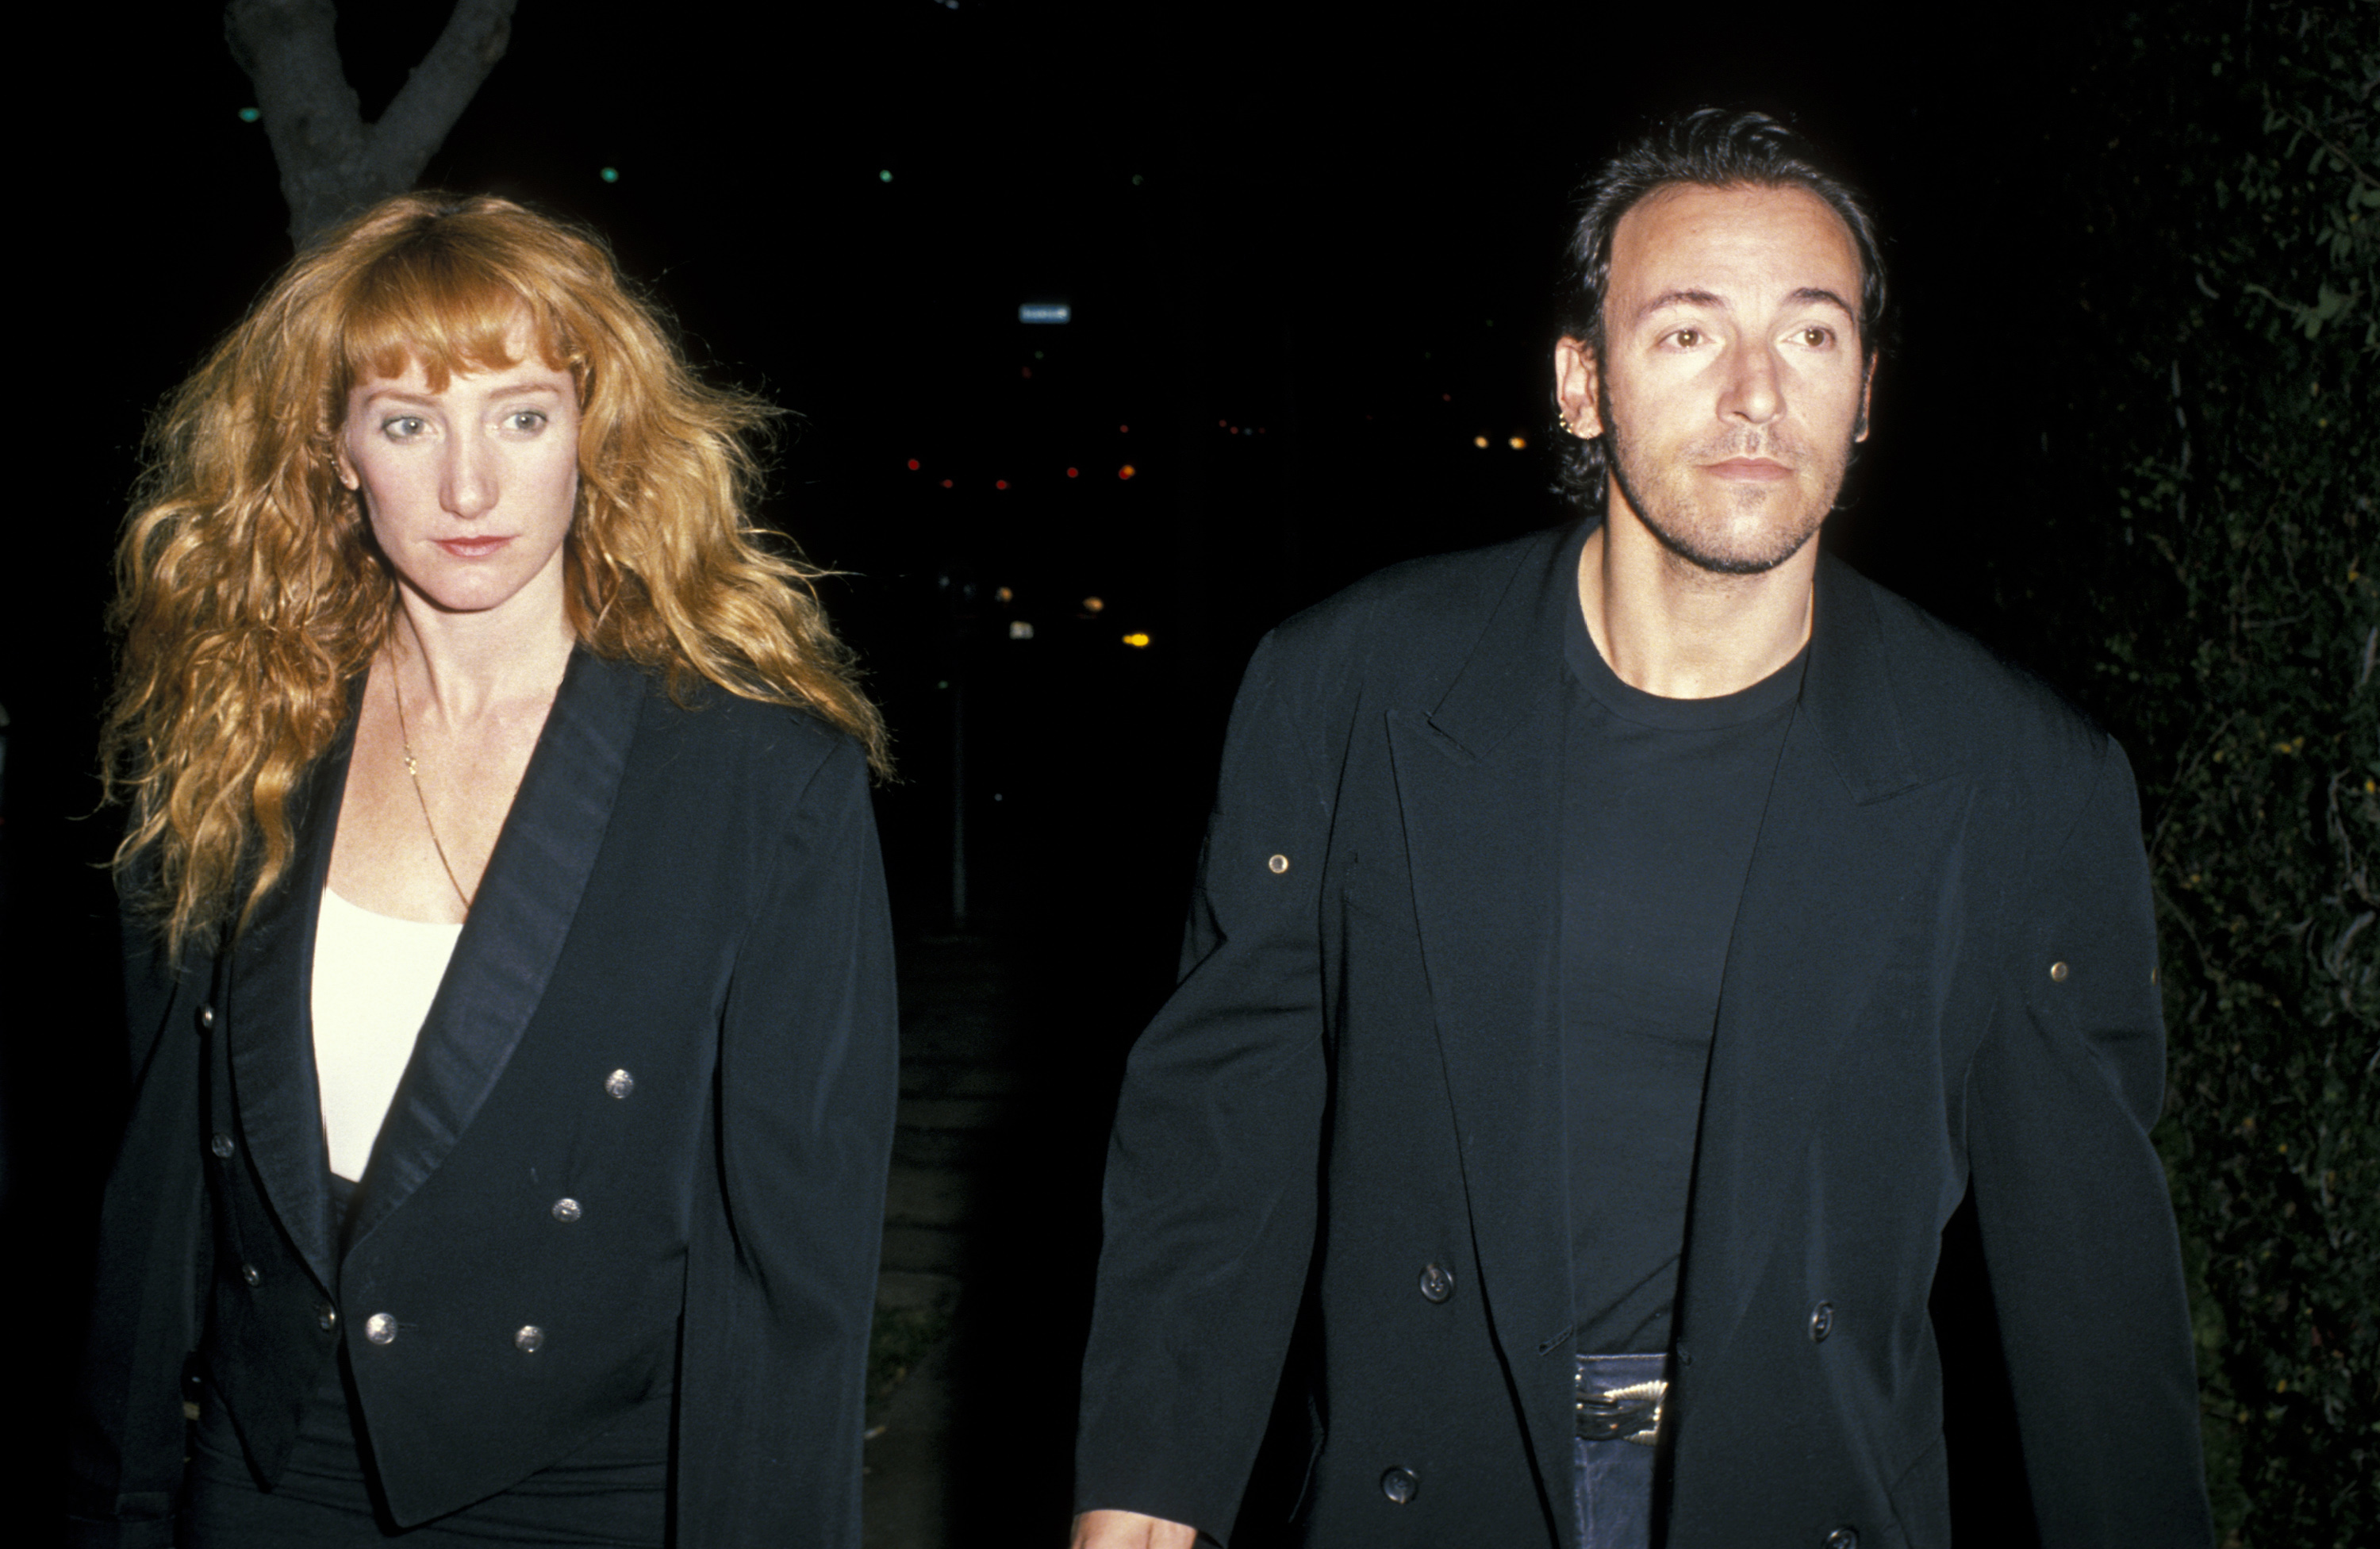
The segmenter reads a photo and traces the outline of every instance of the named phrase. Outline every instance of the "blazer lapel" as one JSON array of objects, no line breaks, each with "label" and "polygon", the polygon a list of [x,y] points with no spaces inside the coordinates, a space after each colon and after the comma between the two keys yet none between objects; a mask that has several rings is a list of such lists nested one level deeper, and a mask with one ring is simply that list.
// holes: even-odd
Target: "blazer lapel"
[{"label": "blazer lapel", "polygon": [[381,1132],[360,1189],[348,1213],[344,1246],[350,1250],[419,1188],[452,1150],[501,1076],[543,994],[602,844],[648,685],[642,672],[631,664],[601,661],[582,649],[574,653]]},{"label": "blazer lapel", "polygon": [[1741,1320],[1781,1230],[1821,1231],[1823,1223],[1787,1218],[1831,1090],[1847,1079],[1845,1045],[1855,1030],[1904,1013],[1919,988],[1891,977],[1916,960],[1907,938],[1926,929],[1936,880],[1955,849],[1957,784],[1921,777],[1901,739],[1880,628],[1866,581],[1829,558],[1818,573],[1812,650],[1801,701],[1789,731],[1741,901],[1725,973],[1704,1104],[1683,1274],[1680,1338],[1696,1351],[1723,1347]]},{"label": "blazer lapel", "polygon": [[301,1254],[325,1287],[335,1286],[336,1212],[331,1198],[311,1026],[310,999],[316,926],[352,750],[353,717],[298,787],[290,807],[297,846],[282,882],[261,901],[233,945],[224,986],[228,1058],[240,1131],[268,1201]]},{"label": "blazer lapel", "polygon": [[[1425,963],[1459,1142],[1474,1240],[1490,1317],[1532,1423],[1570,1410],[1570,1240],[1562,1102],[1562,1050],[1555,1013],[1559,912],[1558,838],[1566,701],[1562,669],[1563,609],[1577,606],[1574,576],[1564,563],[1574,530],[1548,534],[1544,548],[1521,565],[1461,675],[1435,708],[1390,712],[1389,732]],[[1568,1478],[1568,1433],[1532,1436],[1548,1483]]]}]

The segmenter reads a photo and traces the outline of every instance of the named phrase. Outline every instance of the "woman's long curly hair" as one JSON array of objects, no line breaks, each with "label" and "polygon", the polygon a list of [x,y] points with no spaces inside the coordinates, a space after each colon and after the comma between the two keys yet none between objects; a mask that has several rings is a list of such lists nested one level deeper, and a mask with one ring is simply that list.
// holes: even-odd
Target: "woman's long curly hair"
[{"label": "woman's long curly hair", "polygon": [[567,616],[581,644],[658,671],[681,700],[705,680],[743,698],[802,707],[858,739],[880,774],[889,768],[886,730],[813,591],[818,572],[747,518],[759,474],[748,443],[775,411],[755,397],[702,384],[653,309],[628,291],[600,238],[504,200],[413,192],[385,201],[311,243],[164,406],[150,426],[147,470],[118,548],[118,591],[111,614],[121,653],[101,745],[107,793],[131,809],[115,869],[135,907],[152,912],[170,951],[249,912],[285,872],[295,846],[290,794],[349,715],[349,688],[388,640],[398,608],[395,576],[376,553],[358,497],[340,484],[334,452],[352,385],[421,365],[434,392],[458,372],[505,369],[521,323],[543,361],[572,375],[580,402],[579,490],[565,554]]}]

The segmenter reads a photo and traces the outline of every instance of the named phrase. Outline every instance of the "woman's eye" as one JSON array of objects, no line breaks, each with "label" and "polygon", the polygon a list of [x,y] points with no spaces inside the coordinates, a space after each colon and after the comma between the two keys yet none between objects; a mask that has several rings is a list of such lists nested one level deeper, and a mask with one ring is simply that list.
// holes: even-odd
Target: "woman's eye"
[{"label": "woman's eye", "polygon": [[534,433],[542,429],[548,421],[548,417],[540,411],[522,410],[508,416],[506,421],[507,428],[517,432]]},{"label": "woman's eye", "polygon": [[424,421],[418,417],[404,416],[393,418],[383,423],[383,431],[390,438],[398,440],[410,439],[419,434],[426,427]]}]

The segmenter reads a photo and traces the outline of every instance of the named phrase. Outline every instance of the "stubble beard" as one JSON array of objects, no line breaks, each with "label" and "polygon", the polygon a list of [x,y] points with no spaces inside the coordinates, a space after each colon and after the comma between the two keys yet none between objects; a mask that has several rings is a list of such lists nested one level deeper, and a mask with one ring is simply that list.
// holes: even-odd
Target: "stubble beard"
[{"label": "stubble beard", "polygon": [[[1606,433],[1609,478],[1646,530],[1671,554],[1698,569],[1722,577],[1764,575],[1790,560],[1815,536],[1840,492],[1854,442],[1850,440],[1830,458],[1783,433],[1751,429],[1681,447],[1670,460],[1646,455],[1613,413],[1607,384],[1597,382],[1597,407]],[[1762,524],[1746,538],[1730,514],[1718,511],[1692,487],[1692,468],[1746,455],[1774,457],[1801,470],[1815,470],[1820,475],[1818,497]],[[1799,494],[1799,481],[1785,488],[1773,483],[1750,483],[1737,491],[1732,500],[1742,508]]]}]

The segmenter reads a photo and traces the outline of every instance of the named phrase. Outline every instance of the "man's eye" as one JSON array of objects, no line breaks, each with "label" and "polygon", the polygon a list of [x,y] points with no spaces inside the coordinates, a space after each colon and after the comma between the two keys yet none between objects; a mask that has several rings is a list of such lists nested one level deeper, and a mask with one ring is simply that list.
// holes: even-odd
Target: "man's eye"
[{"label": "man's eye", "polygon": [[1831,331],[1820,326],[1813,325],[1801,330],[1801,342],[1811,348],[1822,348],[1830,342],[1833,336]]},{"label": "man's eye", "polygon": [[1694,328],[1683,328],[1677,331],[1673,337],[1675,342],[1684,348],[1694,348],[1704,341],[1700,330]]}]

